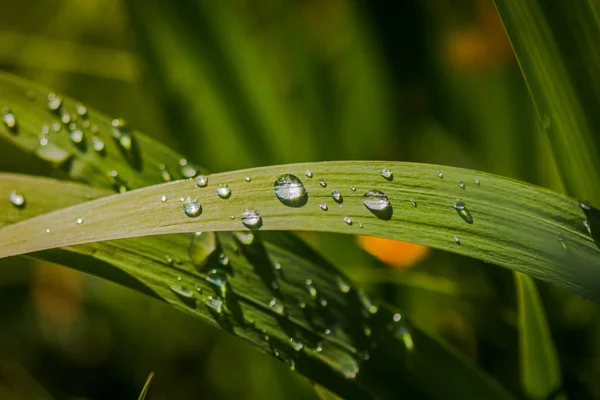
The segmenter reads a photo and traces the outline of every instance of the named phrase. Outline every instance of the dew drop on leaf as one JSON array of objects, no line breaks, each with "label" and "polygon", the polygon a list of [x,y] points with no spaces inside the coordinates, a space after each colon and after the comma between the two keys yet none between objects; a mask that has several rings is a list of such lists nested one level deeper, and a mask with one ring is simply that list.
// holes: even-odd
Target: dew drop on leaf
[{"label": "dew drop on leaf", "polygon": [[213,312],[219,315],[222,315],[223,311],[223,303],[221,299],[217,297],[218,298],[213,298],[212,296],[208,296],[204,301],[205,305]]},{"label": "dew drop on leaf", "polygon": [[305,176],[309,178],[312,178],[313,177],[313,173],[311,171],[307,170],[305,172]]},{"label": "dew drop on leaf", "polygon": [[308,199],[307,192],[300,179],[294,175],[290,174],[283,174],[274,183],[274,192],[276,196],[284,205],[292,207],[299,207],[305,205]]},{"label": "dew drop on leaf", "polygon": [[350,190],[352,191],[356,191],[356,187],[354,186],[350,186]]},{"label": "dew drop on leaf", "polygon": [[306,279],[305,283],[306,289],[311,297],[316,298],[316,297],[318,293],[316,288],[313,283],[311,279]]},{"label": "dew drop on leaf", "polygon": [[437,173],[437,177],[440,179],[443,179],[443,175],[444,176],[442,171],[438,171]]},{"label": "dew drop on leaf", "polygon": [[343,201],[342,195],[341,194],[338,190],[334,190],[331,194],[332,199],[338,203],[342,203]]},{"label": "dew drop on leaf", "polygon": [[227,280],[227,276],[225,271],[221,269],[212,269],[208,274],[207,279],[209,282],[218,288],[222,297],[226,297]]},{"label": "dew drop on leaf", "polygon": [[323,187],[327,187],[327,185],[326,181],[322,178],[320,178],[319,181],[320,186]]},{"label": "dew drop on leaf", "polygon": [[164,182],[168,182],[172,180],[171,174],[169,172],[165,164],[160,164],[158,167],[158,168],[160,172],[161,178],[163,181]]},{"label": "dew drop on leaf", "polygon": [[457,185],[458,183],[458,185],[461,189],[465,189],[465,185],[463,181],[458,181]]},{"label": "dew drop on leaf", "polygon": [[391,219],[393,213],[393,209],[391,204],[386,194],[380,191],[374,190],[365,193],[363,197],[363,203],[367,209],[373,213],[376,216],[381,219],[387,220]]},{"label": "dew drop on leaf", "polygon": [[81,217],[77,217],[76,220],[76,224],[78,225],[82,225],[84,223],[84,219]]},{"label": "dew drop on leaf", "polygon": [[321,202],[320,207],[323,211],[327,211],[328,209],[328,208],[327,204],[323,203],[322,204]]},{"label": "dew drop on leaf", "polygon": [[59,97],[54,93],[49,93],[47,97],[47,106],[48,110],[55,112],[56,112],[61,109],[62,105],[62,99]]},{"label": "dew drop on leaf", "polygon": [[105,147],[104,141],[99,137],[95,135],[94,135],[91,140],[93,150],[97,153],[102,154],[104,153]]},{"label": "dew drop on leaf", "polygon": [[562,234],[563,233],[557,232],[556,237],[557,241],[560,243],[564,250],[568,250],[568,246]]},{"label": "dew drop on leaf", "polygon": [[83,132],[79,129],[74,129],[69,132],[69,137],[72,143],[76,144],[74,145],[79,145],[83,143],[84,137]]},{"label": "dew drop on leaf", "polygon": [[346,216],[345,218],[344,216],[344,222],[348,225],[352,225],[352,219],[350,217]]},{"label": "dew drop on leaf", "polygon": [[230,197],[232,192],[230,188],[229,188],[227,184],[221,184],[216,188],[216,192],[218,196],[222,199],[227,199]]},{"label": "dew drop on leaf", "polygon": [[182,205],[184,212],[188,217],[193,217],[191,218],[198,217],[202,212],[202,207],[200,202],[197,198],[193,199],[189,196],[182,202]]},{"label": "dew drop on leaf", "polygon": [[276,298],[272,298],[269,303],[269,307],[275,312],[280,315],[284,316],[285,314],[285,308],[283,304],[280,300]]},{"label": "dew drop on leaf", "polygon": [[478,178],[474,178],[474,183],[478,186],[480,186],[480,179]]},{"label": "dew drop on leaf", "polygon": [[196,178],[196,185],[199,187],[206,187],[208,183],[208,177],[204,175],[201,175]]},{"label": "dew drop on leaf", "polygon": [[591,227],[590,223],[586,220],[584,220],[583,223],[584,226],[587,230],[590,235],[592,235]]},{"label": "dew drop on leaf", "polygon": [[410,204],[415,208],[417,207],[417,202],[413,200],[410,200]]},{"label": "dew drop on leaf", "polygon": [[247,176],[243,179],[247,182],[251,182],[251,177]]},{"label": "dew drop on leaf", "polygon": [[190,299],[194,297],[194,293],[180,284],[171,284],[170,289],[177,295],[185,298]]},{"label": "dew drop on leaf", "polygon": [[383,178],[391,181],[393,178],[393,174],[389,169],[385,168],[380,173]]},{"label": "dew drop on leaf", "polygon": [[9,194],[9,200],[11,204],[15,207],[20,209],[25,207],[26,201],[24,195],[20,194],[16,190],[12,190]]},{"label": "dew drop on leaf", "polygon": [[290,344],[294,350],[298,352],[302,350],[304,346],[302,342],[299,340],[293,337],[290,337],[289,340]]},{"label": "dew drop on leaf", "polygon": [[254,210],[250,209],[246,209],[241,216],[241,220],[243,225],[251,229],[257,229],[261,227],[262,223],[262,219],[259,213]]},{"label": "dew drop on leaf", "polygon": [[220,265],[227,266],[229,263],[229,259],[224,253],[220,253],[218,257],[218,261]]},{"label": "dew drop on leaf", "polygon": [[160,197],[160,201],[164,203],[166,203],[168,199],[167,200],[167,196],[163,195]]},{"label": "dew drop on leaf", "polygon": [[339,290],[343,293],[349,293],[351,288],[350,284],[343,278],[339,276],[336,279],[337,286]]},{"label": "dew drop on leaf", "polygon": [[454,236],[454,241],[457,245],[461,245],[460,238],[459,240],[458,236]]},{"label": "dew drop on leaf", "polygon": [[10,132],[14,134],[18,133],[18,127],[15,115],[7,108],[3,108],[2,111],[2,119],[3,123]]},{"label": "dew drop on leaf", "polygon": [[473,218],[470,213],[465,204],[462,200],[458,200],[454,203],[454,207],[457,212],[462,219],[469,224],[473,224]]}]

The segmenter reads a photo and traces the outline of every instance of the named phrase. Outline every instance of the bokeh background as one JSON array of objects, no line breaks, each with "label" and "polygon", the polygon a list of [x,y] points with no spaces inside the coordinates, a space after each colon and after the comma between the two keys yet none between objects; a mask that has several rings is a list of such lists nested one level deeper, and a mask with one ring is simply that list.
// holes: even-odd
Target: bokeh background
[{"label": "bokeh background", "polygon": [[[215,171],[306,161],[357,159],[399,160],[452,165],[504,175],[562,191],[556,168],[511,48],[491,0],[226,0],[0,0],[0,69],[31,79],[114,117],[123,117],[133,126],[184,153],[191,161]],[[102,280],[47,263],[20,259],[0,262],[0,399],[31,399],[44,392],[58,399],[136,399],[150,370],[156,372],[147,399],[317,399],[312,383],[227,333],[211,328],[158,302]],[[417,324],[450,343],[518,393],[518,350],[514,285],[510,271],[465,258],[411,244],[373,238],[303,233],[303,237],[371,293],[402,308]],[[538,283],[562,364],[564,384],[573,399],[600,398],[600,320],[597,306],[560,290]]]}]

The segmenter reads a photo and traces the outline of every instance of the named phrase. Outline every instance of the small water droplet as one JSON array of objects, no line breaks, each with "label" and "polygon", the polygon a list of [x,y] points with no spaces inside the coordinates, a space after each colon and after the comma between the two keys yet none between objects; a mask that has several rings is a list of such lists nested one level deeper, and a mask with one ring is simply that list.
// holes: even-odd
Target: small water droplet
[{"label": "small water droplet", "polygon": [[[177,279],[177,281],[181,282],[182,281],[182,277],[180,276],[178,276]],[[170,263],[171,263],[174,261],[171,259]]]},{"label": "small water droplet", "polygon": [[91,140],[93,150],[99,154],[103,154],[105,149],[105,145],[102,139],[98,136],[94,135]]},{"label": "small water droplet", "polygon": [[327,185],[326,181],[322,178],[320,178],[319,181],[318,181],[321,187],[327,187]]},{"label": "small water droplet", "polygon": [[399,322],[400,321],[402,317],[401,314],[397,313],[395,313],[392,318],[393,318],[394,323],[395,322]]},{"label": "small water droplet", "polygon": [[51,127],[54,132],[60,132],[62,128],[61,124],[57,122],[54,122]]},{"label": "small water droplet", "polygon": [[585,211],[591,211],[592,209],[591,205],[589,203],[585,202],[581,202],[580,205],[581,209]]},{"label": "small water droplet", "polygon": [[568,246],[566,242],[562,233],[558,232],[557,231],[556,238],[563,248],[564,250],[568,250]]},{"label": "small water droplet", "polygon": [[47,108],[51,111],[56,112],[60,110],[62,106],[62,99],[59,97],[54,93],[49,93],[47,97]]},{"label": "small water droplet", "polygon": [[443,179],[444,176],[442,171],[438,171],[437,173],[437,177],[440,179]]},{"label": "small water droplet", "polygon": [[24,195],[20,194],[16,190],[12,190],[9,194],[9,200],[12,205],[20,209],[25,207],[26,201]]},{"label": "small water droplet", "polygon": [[241,220],[243,225],[251,229],[259,229],[262,225],[262,219],[259,213],[254,210],[250,209],[246,209],[241,216]]},{"label": "small water droplet", "polygon": [[78,129],[74,129],[76,130],[71,130],[69,133],[69,137],[72,143],[76,144],[74,145],[79,145],[83,143],[84,137],[83,132]]},{"label": "small water droplet", "polygon": [[371,300],[362,290],[358,290],[357,293],[360,300],[363,305],[363,306],[367,311],[370,314],[376,314],[378,311],[378,307],[373,304]]},{"label": "small water droplet", "polygon": [[333,190],[331,194],[332,199],[338,203],[342,203],[343,201],[343,199],[341,193],[337,190]]},{"label": "small water droplet", "polygon": [[87,117],[88,112],[87,108],[83,105],[81,104],[76,104],[75,107],[77,114],[82,117]]},{"label": "small water droplet", "polygon": [[165,182],[168,182],[172,180],[171,174],[169,172],[165,164],[160,164],[158,167],[159,170],[161,175],[161,179]]},{"label": "small water droplet", "polygon": [[222,199],[227,199],[230,197],[232,192],[230,188],[229,188],[227,184],[221,184],[216,188],[216,192],[218,196]]},{"label": "small water droplet", "polygon": [[457,185],[458,183],[458,185],[461,189],[465,189],[465,185],[463,181],[458,181]]},{"label": "small water droplet", "polygon": [[273,268],[278,271],[282,269],[280,268],[282,268],[280,263],[276,262],[273,264]]},{"label": "small water droplet", "polygon": [[339,290],[343,293],[349,293],[351,289],[351,287],[349,283],[343,278],[339,276],[337,277],[336,278],[336,282]]},{"label": "small water droplet", "polygon": [[247,176],[243,179],[247,182],[251,182],[251,177]]},{"label": "small water droplet", "polygon": [[199,187],[206,187],[208,183],[208,177],[204,175],[201,175],[196,178],[196,185]]},{"label": "small water droplet", "polygon": [[474,178],[474,183],[478,186],[480,186],[480,179],[478,178]]},{"label": "small water droplet", "polygon": [[385,168],[381,171],[381,176],[387,180],[390,180],[390,182],[393,178],[393,174],[389,169]]},{"label": "small water droplet", "polygon": [[328,304],[327,300],[325,298],[321,297],[322,298],[319,298],[318,302],[321,307],[326,307]]},{"label": "small water droplet", "polygon": [[78,225],[82,225],[84,223],[84,219],[81,217],[77,217],[76,220],[76,224]]},{"label": "small water droplet", "polygon": [[316,288],[313,283],[311,279],[306,279],[305,284],[306,288],[308,292],[311,297],[316,298],[316,297],[318,293]]},{"label": "small water droplet", "polygon": [[299,178],[294,175],[288,174],[283,174],[274,183],[274,192],[277,198],[284,204],[291,207],[300,207],[306,204],[308,198],[306,189]]},{"label": "small water droplet", "polygon": [[185,298],[190,299],[194,297],[194,293],[190,290],[179,284],[171,284],[170,288],[175,294]]},{"label": "small water droplet", "polygon": [[328,209],[328,208],[327,204],[322,203],[321,202],[320,207],[323,211],[327,211]]},{"label": "small water droplet", "polygon": [[217,314],[222,315],[223,311],[223,303],[221,299],[217,297],[218,298],[213,298],[212,296],[208,296],[204,301],[205,305],[213,312]]},{"label": "small water droplet", "polygon": [[370,337],[372,335],[372,331],[370,327],[371,326],[369,326],[365,324],[363,327],[363,332],[366,337]]},{"label": "small water droplet", "polygon": [[47,233],[51,233],[51,230],[50,229],[46,229],[45,232]]},{"label": "small water droplet", "polygon": [[192,199],[189,195],[182,203],[183,208],[184,212],[188,217],[192,217],[192,218],[200,216],[202,212],[202,207],[200,201],[196,198]]},{"label": "small water droplet", "polygon": [[413,200],[410,200],[410,204],[415,208],[417,207],[417,202]]},{"label": "small water droplet", "polygon": [[207,280],[212,284],[218,288],[222,297],[226,297],[227,287],[227,276],[225,271],[221,269],[213,269],[208,273]]},{"label": "small water droplet", "polygon": [[454,236],[454,240],[457,245],[461,245],[460,238],[459,240],[458,236]]},{"label": "small water droplet", "polygon": [[311,178],[313,177],[313,173],[311,171],[307,170],[305,172],[305,176],[309,177],[307,178]]},{"label": "small water droplet", "polygon": [[7,108],[3,108],[2,111],[2,120],[4,124],[9,131],[14,134],[18,133],[18,127],[15,115]]},{"label": "small water droplet", "polygon": [[196,291],[200,293],[204,292],[203,291],[201,286],[197,285],[196,284],[195,289]]},{"label": "small water droplet", "polygon": [[185,178],[191,178],[195,177],[198,173],[198,169],[194,164],[190,163],[185,159],[181,159],[179,162],[179,170],[181,175]]},{"label": "small water droplet", "polygon": [[473,218],[470,213],[465,204],[462,200],[458,200],[454,203],[454,207],[457,212],[462,219],[469,224],[473,224]]},{"label": "small water droplet", "polygon": [[352,225],[352,219],[350,217],[346,216],[345,218],[344,216],[344,222],[348,225]]},{"label": "small water droplet", "polygon": [[356,191],[356,187],[354,186],[350,186],[350,190],[352,191]]},{"label": "small water droplet", "polygon": [[289,340],[291,345],[294,350],[298,352],[302,350],[304,346],[301,341],[292,337],[290,337]]},{"label": "small water droplet", "polygon": [[286,312],[283,304],[280,300],[276,298],[272,298],[269,303],[269,307],[275,312],[280,315],[284,316]]},{"label": "small water droplet", "polygon": [[166,203],[168,199],[167,200],[167,196],[163,195],[160,197],[160,201],[164,203]]},{"label": "small water droplet", "polygon": [[592,235],[591,227],[590,223],[586,220],[584,220],[583,223],[584,226],[587,230],[590,235]]},{"label": "small water droplet", "polygon": [[363,203],[367,208],[370,211],[379,218],[386,220],[391,219],[393,211],[391,204],[386,194],[380,191],[374,190],[365,193],[363,197]]},{"label": "small water droplet", "polygon": [[218,261],[221,265],[226,266],[229,264],[229,259],[224,253],[220,253],[218,259]]}]

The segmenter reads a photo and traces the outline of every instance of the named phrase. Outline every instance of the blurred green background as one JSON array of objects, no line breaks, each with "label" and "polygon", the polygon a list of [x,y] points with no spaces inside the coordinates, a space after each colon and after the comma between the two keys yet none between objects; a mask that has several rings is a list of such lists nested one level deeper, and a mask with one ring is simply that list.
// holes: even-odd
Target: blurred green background
[{"label": "blurred green background", "polygon": [[[0,68],[38,82],[112,116],[123,117],[133,126],[184,153],[191,160],[214,171],[305,161],[356,159],[404,160],[479,169],[562,191],[556,167],[502,25],[491,0],[259,0],[203,0],[0,0]],[[136,399],[150,370],[156,372],[147,399],[230,398],[317,399],[310,382],[230,335],[204,325],[160,303],[94,277],[45,263],[4,259],[0,279],[0,398],[29,399],[45,392],[56,399]],[[335,235],[303,233],[304,237],[370,292],[406,311],[416,324],[444,338],[491,373],[515,393],[519,392],[516,301],[512,272],[472,260],[403,243]],[[600,320],[597,306],[542,283],[538,284],[562,364],[564,386],[572,399],[600,398]]]}]

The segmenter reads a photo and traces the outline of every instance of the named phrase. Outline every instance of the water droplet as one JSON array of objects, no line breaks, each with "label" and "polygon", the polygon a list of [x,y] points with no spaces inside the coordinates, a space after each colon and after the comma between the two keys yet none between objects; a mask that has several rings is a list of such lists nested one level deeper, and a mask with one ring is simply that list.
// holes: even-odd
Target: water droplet
[{"label": "water droplet", "polygon": [[207,280],[212,284],[218,288],[222,297],[226,297],[227,285],[227,276],[225,271],[221,269],[213,269],[208,273]]},{"label": "water droplet", "polygon": [[196,291],[200,293],[204,292],[203,291],[201,286],[197,285],[196,284],[195,289]]},{"label": "water droplet", "polygon": [[283,304],[280,300],[276,298],[272,298],[269,303],[269,307],[275,312],[280,315],[284,316],[286,312]]},{"label": "water droplet", "polygon": [[165,164],[160,164],[158,167],[161,175],[161,179],[165,182],[168,182],[172,180],[171,174],[169,172]]},{"label": "water droplet", "polygon": [[291,345],[294,350],[298,352],[302,350],[304,346],[301,341],[292,337],[290,337],[289,340]]},{"label": "water droplet", "polygon": [[308,197],[306,189],[298,177],[290,174],[283,174],[274,182],[274,192],[277,198],[284,204],[291,207],[300,207],[306,204]]},{"label": "water droplet", "polygon": [[77,217],[76,220],[76,224],[78,225],[82,225],[84,223],[84,219],[81,217]]},{"label": "water droplet", "polygon": [[245,245],[250,245],[253,243],[254,239],[254,234],[250,231],[242,231],[240,232],[234,232],[234,234],[240,243],[244,244]]},{"label": "water droplet", "polygon": [[208,177],[204,175],[201,175],[196,178],[196,185],[199,187],[206,187],[208,183]]},{"label": "water droplet", "polygon": [[2,120],[4,124],[9,131],[14,134],[18,133],[18,127],[15,115],[7,108],[3,108],[2,111]]},{"label": "water droplet", "polygon": [[381,171],[381,176],[387,180],[390,180],[390,182],[393,178],[393,174],[389,169],[385,168]]},{"label": "water droplet", "polygon": [[439,179],[443,179],[443,175],[444,176],[442,172],[443,171],[439,171],[437,172],[437,176]]},{"label": "water droplet", "polygon": [[57,122],[54,122],[51,127],[54,132],[60,132],[62,128],[61,124]]},{"label": "water droplet", "polygon": [[401,314],[397,313],[395,313],[392,318],[393,318],[394,323],[395,322],[399,322],[400,321],[402,317]]},{"label": "water droplet", "polygon": [[326,181],[322,178],[320,178],[319,181],[320,186],[323,187],[327,187],[327,185]]},{"label": "water droplet", "polygon": [[349,293],[351,289],[351,287],[349,283],[343,278],[339,276],[336,278],[336,282],[339,290],[343,293]]},{"label": "water droplet", "polygon": [[352,191],[356,191],[356,187],[354,186],[350,186],[350,190]]},{"label": "water droplet", "polygon": [[98,136],[94,135],[91,140],[93,150],[99,154],[103,154],[105,149],[105,145],[102,139]]},{"label": "water droplet", "polygon": [[[182,281],[182,277],[180,276],[178,276],[177,279],[177,281],[181,282]],[[174,261],[171,259],[170,263],[171,263]]]},{"label": "water droplet", "polygon": [[282,268],[280,263],[276,262],[273,264],[273,268],[278,271],[282,269],[280,268]]},{"label": "water droplet", "polygon": [[557,232],[556,237],[556,238],[563,248],[563,249],[567,250],[568,248],[568,246],[562,234],[563,233]]},{"label": "water droplet", "polygon": [[217,195],[222,199],[228,199],[231,195],[231,189],[226,184],[222,184],[218,186],[216,190]]},{"label": "water droplet", "polygon": [[46,229],[45,231],[46,233],[50,233],[52,231],[50,229]]},{"label": "water droplet", "polygon": [[182,204],[184,212],[188,217],[192,217],[192,218],[200,216],[202,212],[202,207],[200,202],[197,198],[193,199],[189,196],[182,202]]},{"label": "water droplet", "polygon": [[359,298],[365,309],[370,314],[376,314],[378,311],[378,307],[373,304],[371,300],[362,290],[358,290],[357,293]]},{"label": "water droplet", "polygon": [[331,333],[331,329],[327,328],[322,332],[326,335],[330,335]]},{"label": "water droplet", "polygon": [[190,299],[194,297],[194,293],[190,290],[179,284],[171,284],[170,288],[175,294],[185,298]]},{"label": "water droplet", "polygon": [[465,189],[465,185],[463,181],[458,181],[457,185],[458,183],[458,185],[461,189]]},{"label": "water droplet", "polygon": [[51,111],[56,112],[60,110],[62,106],[62,99],[59,97],[54,93],[49,93],[47,97],[47,108]]},{"label": "water droplet", "polygon": [[21,194],[16,191],[17,190],[12,190],[9,194],[9,200],[11,204],[17,208],[24,208],[26,203],[25,197]]},{"label": "water droplet", "polygon": [[590,223],[586,220],[584,220],[583,223],[584,226],[587,230],[590,235],[592,235],[591,227]]},{"label": "water droplet", "polygon": [[459,240],[458,236],[454,236],[454,240],[457,245],[461,245],[460,238]]},{"label": "water droplet", "polygon": [[591,205],[589,203],[585,202],[581,202],[580,205],[581,209],[585,211],[591,211],[592,209]]},{"label": "water droplet", "polygon": [[218,259],[218,261],[221,265],[226,266],[229,264],[229,259],[224,253],[220,253]]},{"label": "water droplet", "polygon": [[393,211],[392,206],[386,194],[380,191],[373,190],[365,193],[363,197],[363,203],[367,208],[370,211],[379,218],[386,220],[391,219]]},{"label": "water droplet", "polygon": [[478,186],[480,186],[480,179],[478,178],[474,178],[474,183]]},{"label": "water droplet", "polygon": [[241,220],[244,225],[245,226],[251,229],[259,229],[262,225],[262,219],[259,213],[254,210],[246,209],[241,216]]},{"label": "water droplet", "polygon": [[195,177],[198,173],[198,169],[194,164],[190,163],[185,159],[181,159],[179,162],[179,170],[181,175],[185,178],[191,178]]},{"label": "water droplet", "polygon": [[83,143],[84,137],[83,132],[78,129],[74,129],[76,130],[71,130],[69,133],[69,137],[72,143],[76,144],[74,145],[79,145]]},{"label": "water droplet", "polygon": [[318,293],[316,288],[313,284],[312,280],[311,279],[307,279],[305,282],[305,285],[308,292],[310,296],[314,298],[316,297]]},{"label": "water droplet", "polygon": [[331,194],[332,199],[338,203],[342,203],[343,201],[342,195],[341,194],[338,190],[334,190]]},{"label": "water droplet", "polygon": [[321,307],[326,307],[328,304],[327,300],[325,298],[321,297],[322,298],[319,298],[318,302]]},{"label": "water droplet", "polygon": [[251,177],[247,176],[243,179],[247,182],[251,182]]},{"label": "water droplet", "polygon": [[350,217],[346,216],[345,218],[344,216],[344,222],[348,225],[352,225],[352,219]]},{"label": "water droplet", "polygon": [[112,171],[108,174],[111,179],[114,190],[120,193],[127,192],[128,188],[127,184],[120,178],[117,171]]},{"label": "water droplet", "polygon": [[410,200],[410,204],[415,208],[417,207],[417,202],[413,200]]},{"label": "water droplet", "polygon": [[369,325],[365,324],[363,327],[363,332],[366,337],[370,337],[372,334],[372,330]]},{"label": "water droplet", "polygon": [[223,303],[221,299],[219,298],[213,298],[212,296],[208,296],[204,301],[205,305],[213,312],[220,315],[223,313]]},{"label": "water droplet", "polygon": [[327,204],[322,203],[321,202],[320,207],[323,211],[327,211],[328,209],[328,208]]},{"label": "water droplet", "polygon": [[313,177],[313,173],[311,171],[307,170],[306,169],[305,174],[308,178],[312,178]]},{"label": "water droplet", "polygon": [[87,108],[83,105],[81,104],[76,104],[75,107],[77,114],[82,117],[87,117],[88,112]]},{"label": "water droplet", "polygon": [[160,197],[160,201],[164,203],[166,203],[168,199],[167,200],[167,196],[163,195]]},{"label": "water droplet", "polygon": [[454,207],[457,212],[462,219],[469,224],[473,224],[473,218],[470,213],[465,204],[462,200],[458,200],[454,203]]}]

